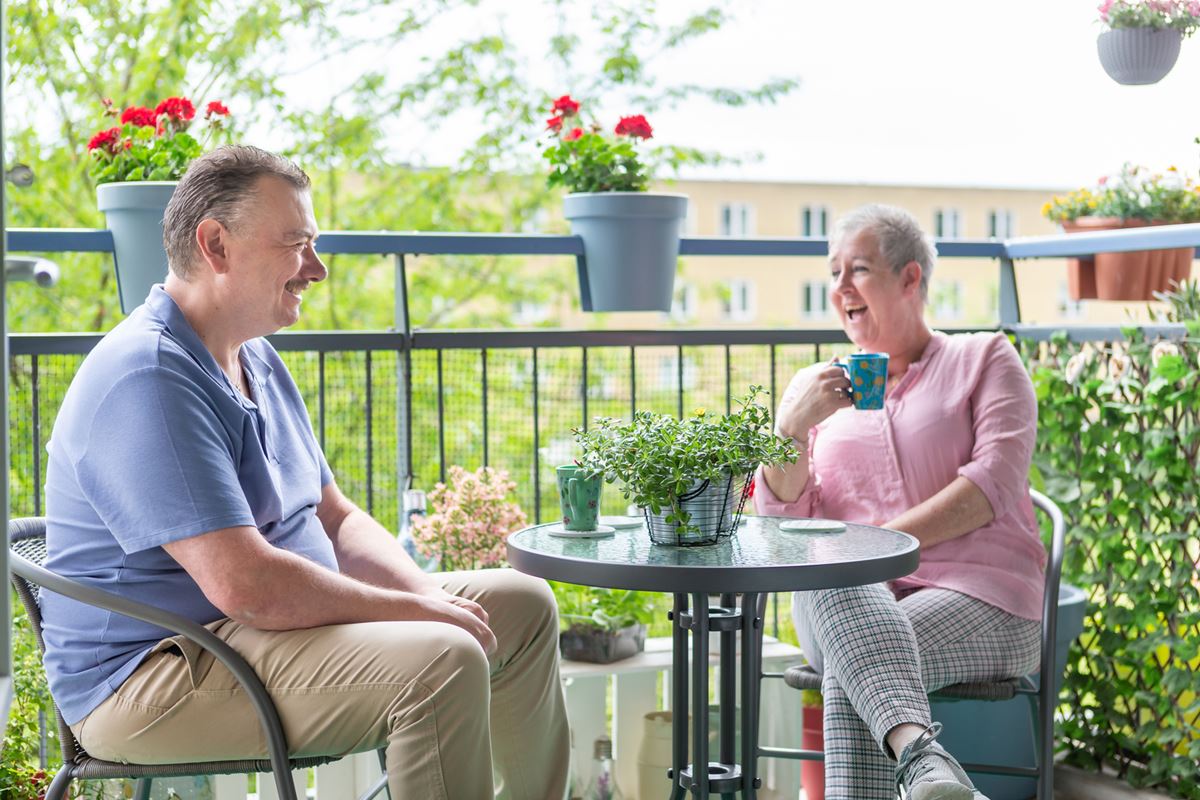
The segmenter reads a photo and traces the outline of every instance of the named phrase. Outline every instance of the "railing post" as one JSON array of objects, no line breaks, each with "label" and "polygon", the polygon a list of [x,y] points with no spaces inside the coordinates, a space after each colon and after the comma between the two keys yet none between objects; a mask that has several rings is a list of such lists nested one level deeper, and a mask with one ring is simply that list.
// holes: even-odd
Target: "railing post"
[{"label": "railing post", "polygon": [[1019,299],[1016,282],[1014,263],[1011,257],[1001,256],[1000,262],[999,304],[998,315],[999,327],[1005,327],[1021,322]]},{"label": "railing post", "polygon": [[[413,477],[412,446],[411,438],[412,422],[411,393],[411,351],[412,347],[405,257],[403,253],[397,253],[394,258],[395,269],[394,286],[394,329],[403,335],[401,347],[397,352],[397,458],[398,492],[395,501],[400,505],[404,489],[410,488]],[[404,513],[401,506],[397,512]]]}]

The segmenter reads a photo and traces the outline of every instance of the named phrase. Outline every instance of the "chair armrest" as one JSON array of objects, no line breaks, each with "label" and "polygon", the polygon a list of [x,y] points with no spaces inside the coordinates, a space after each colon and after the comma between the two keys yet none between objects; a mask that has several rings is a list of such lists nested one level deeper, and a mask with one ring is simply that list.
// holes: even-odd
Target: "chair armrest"
[{"label": "chair armrest", "polygon": [[1051,499],[1036,490],[1030,489],[1032,504],[1050,518],[1052,529],[1048,561],[1046,567],[1046,581],[1043,602],[1043,616],[1041,654],[1041,681],[1040,692],[1043,702],[1052,703],[1054,696],[1054,684],[1057,673],[1056,654],[1057,616],[1065,535],[1065,521],[1060,509]]},{"label": "chair armrest", "polygon": [[192,640],[211,653],[230,670],[249,697],[259,717],[268,741],[269,754],[274,774],[288,779],[290,772],[286,739],[274,704],[256,673],[244,659],[229,645],[198,623],[168,611],[78,583],[41,567],[10,551],[10,567],[12,572],[30,582],[83,603],[111,611],[161,627]]}]

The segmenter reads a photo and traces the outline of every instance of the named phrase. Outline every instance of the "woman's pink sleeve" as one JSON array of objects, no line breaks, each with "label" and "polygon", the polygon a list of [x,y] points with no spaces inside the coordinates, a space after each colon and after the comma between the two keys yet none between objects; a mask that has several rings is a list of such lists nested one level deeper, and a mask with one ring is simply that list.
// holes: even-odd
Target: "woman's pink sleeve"
[{"label": "woman's pink sleeve", "polygon": [[976,386],[971,396],[974,442],[970,461],[958,469],[958,473],[980,488],[988,500],[996,519],[1007,514],[1028,491],[1028,476],[1036,437],[1037,403],[1031,381],[1016,351],[1002,333],[990,339],[982,356],[984,363]]}]

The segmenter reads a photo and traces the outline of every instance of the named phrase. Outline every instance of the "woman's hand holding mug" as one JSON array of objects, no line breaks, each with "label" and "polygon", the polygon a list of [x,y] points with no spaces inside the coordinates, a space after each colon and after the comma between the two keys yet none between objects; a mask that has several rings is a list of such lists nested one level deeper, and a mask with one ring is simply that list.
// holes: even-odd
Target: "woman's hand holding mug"
[{"label": "woman's hand holding mug", "polygon": [[850,381],[845,371],[837,365],[836,359],[827,363],[817,363],[798,371],[793,377],[785,390],[776,414],[776,429],[781,435],[793,438],[803,444],[807,442],[808,431],[840,409],[853,406],[849,395]]}]

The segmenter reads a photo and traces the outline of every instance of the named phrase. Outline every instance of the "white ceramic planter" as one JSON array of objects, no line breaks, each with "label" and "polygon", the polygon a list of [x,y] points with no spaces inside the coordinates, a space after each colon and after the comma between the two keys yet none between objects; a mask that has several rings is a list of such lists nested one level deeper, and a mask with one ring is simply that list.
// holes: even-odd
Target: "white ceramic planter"
[{"label": "white ceramic planter", "polygon": [[583,239],[586,265],[586,282],[580,286],[585,311],[670,311],[681,230],[687,211],[687,197],[682,195],[634,192],[605,192],[601,193],[573,193],[564,197],[564,214],[571,224],[572,231]]},{"label": "white ceramic planter", "polygon": [[149,181],[100,184],[97,188],[97,206],[105,215],[108,229],[112,232],[114,243],[114,258],[122,312],[128,313],[144,301],[152,285],[165,279],[167,268],[162,226],[164,212],[176,186],[176,182]]},{"label": "white ceramic planter", "polygon": [[1183,33],[1174,29],[1123,28],[1102,32],[1097,40],[1098,54],[1104,70],[1116,82],[1125,85],[1144,85],[1156,83],[1168,74],[1176,62],[1179,55]]}]

